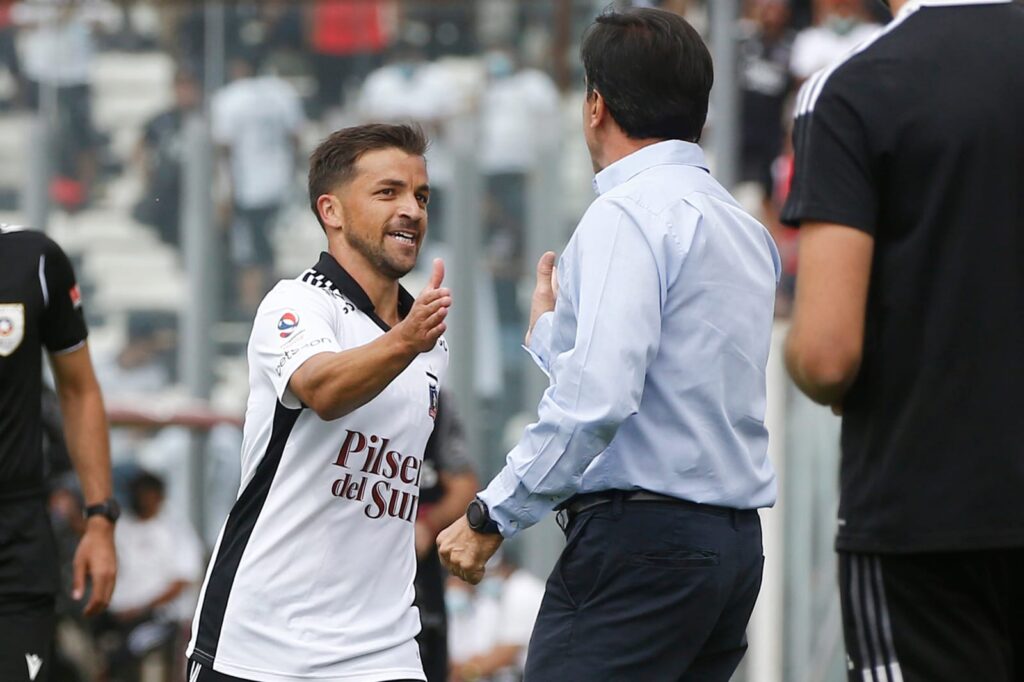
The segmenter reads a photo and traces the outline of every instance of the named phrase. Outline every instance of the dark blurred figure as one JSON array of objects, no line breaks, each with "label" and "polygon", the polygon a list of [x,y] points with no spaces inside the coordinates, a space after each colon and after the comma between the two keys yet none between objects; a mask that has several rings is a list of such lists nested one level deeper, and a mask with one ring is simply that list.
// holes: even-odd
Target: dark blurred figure
[{"label": "dark blurred figure", "polygon": [[0,0],[0,62],[7,71],[11,78],[13,90],[7,104],[12,106],[18,101],[23,89],[22,75],[16,47],[16,36],[17,32],[13,22],[11,10],[14,3],[14,0]]},{"label": "dark blurred figure", "polygon": [[426,446],[421,477],[420,500],[416,524],[416,549],[418,562],[415,582],[417,606],[420,612],[422,630],[417,637],[423,666],[428,682],[446,682],[448,678],[448,628],[445,604],[445,572],[440,562],[435,542],[438,532],[460,516],[480,485],[472,462],[467,453],[464,426],[455,409],[454,398],[448,390],[442,389],[434,429]]},{"label": "dark blurred figure", "polygon": [[136,159],[142,170],[144,186],[143,194],[133,211],[133,217],[140,222],[155,227],[162,241],[176,247],[180,247],[180,216],[182,167],[184,143],[183,134],[185,120],[189,114],[197,110],[202,100],[202,88],[190,71],[182,69],[175,74],[173,85],[174,91],[174,103],[171,108],[155,116],[146,123],[142,137],[136,150]]},{"label": "dark blurred figure", "polygon": [[751,0],[750,19],[744,22],[739,54],[742,95],[742,180],[756,182],[762,187],[762,199],[767,200],[772,191],[771,165],[780,153],[783,141],[784,109],[787,96],[793,84],[789,69],[795,33],[789,27],[790,10],[788,0]]},{"label": "dark blurred figure", "polygon": [[459,0],[421,0],[417,2],[404,3],[402,18],[406,35],[426,47],[428,59],[434,60],[447,55],[471,56],[477,49],[475,30],[477,19],[478,3]]}]

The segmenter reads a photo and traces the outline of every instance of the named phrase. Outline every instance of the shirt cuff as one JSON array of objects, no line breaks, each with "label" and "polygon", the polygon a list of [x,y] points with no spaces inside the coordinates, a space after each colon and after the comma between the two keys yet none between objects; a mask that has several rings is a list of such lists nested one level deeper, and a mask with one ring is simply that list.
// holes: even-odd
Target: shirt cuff
[{"label": "shirt cuff", "polygon": [[521,515],[523,511],[514,496],[516,491],[521,484],[507,464],[490,483],[484,491],[480,492],[478,496],[487,506],[491,519],[497,523],[500,533],[507,539],[513,537],[525,527],[521,519]]}]

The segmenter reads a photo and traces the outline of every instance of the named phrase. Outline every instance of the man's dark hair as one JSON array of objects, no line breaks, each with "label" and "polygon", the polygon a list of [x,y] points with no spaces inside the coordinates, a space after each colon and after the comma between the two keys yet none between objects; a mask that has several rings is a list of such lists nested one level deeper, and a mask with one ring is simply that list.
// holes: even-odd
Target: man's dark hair
[{"label": "man's dark hair", "polygon": [[308,183],[311,208],[318,221],[324,227],[317,208],[317,199],[353,177],[358,159],[365,153],[381,149],[397,148],[411,155],[424,156],[428,142],[421,128],[417,125],[368,124],[337,130],[318,146],[311,156]]},{"label": "man's dark hair", "polygon": [[698,142],[707,116],[709,95],[713,81],[713,67],[711,57],[701,37],[685,19],[668,11],[642,8],[600,14],[584,36],[581,48],[581,57],[585,72],[588,98],[596,91],[601,94],[613,119],[631,139],[661,138]]}]

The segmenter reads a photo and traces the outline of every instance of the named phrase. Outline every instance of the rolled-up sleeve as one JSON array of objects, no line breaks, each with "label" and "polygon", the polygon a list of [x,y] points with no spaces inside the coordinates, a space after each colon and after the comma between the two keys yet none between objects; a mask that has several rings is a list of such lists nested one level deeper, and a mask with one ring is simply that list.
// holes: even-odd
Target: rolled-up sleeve
[{"label": "rolled-up sleeve", "polygon": [[[531,424],[507,457],[506,465],[481,495],[504,536],[509,537],[538,521],[549,510],[576,492],[582,475],[591,461],[608,446],[622,423],[639,410],[647,369],[658,352],[665,287],[662,264],[641,225],[651,217],[640,215],[643,210],[626,199],[596,201],[584,217],[566,251],[559,273],[562,289],[554,313],[541,317],[529,350],[548,368],[551,381],[540,402],[537,423]],[[574,333],[572,346],[556,355],[554,350],[570,345],[558,343],[557,335]]]}]

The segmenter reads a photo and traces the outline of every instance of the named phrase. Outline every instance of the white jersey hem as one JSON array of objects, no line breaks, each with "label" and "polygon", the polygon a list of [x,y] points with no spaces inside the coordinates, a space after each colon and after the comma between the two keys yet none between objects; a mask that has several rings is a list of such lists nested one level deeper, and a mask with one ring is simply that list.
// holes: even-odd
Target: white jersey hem
[{"label": "white jersey hem", "polygon": [[315,676],[307,674],[292,674],[262,670],[257,670],[243,666],[226,663],[219,656],[212,667],[216,672],[257,682],[297,682],[307,680],[317,680],[321,682],[390,682],[396,680],[427,680],[421,668],[391,668],[374,671],[365,671],[348,674],[333,673],[325,676]]}]

